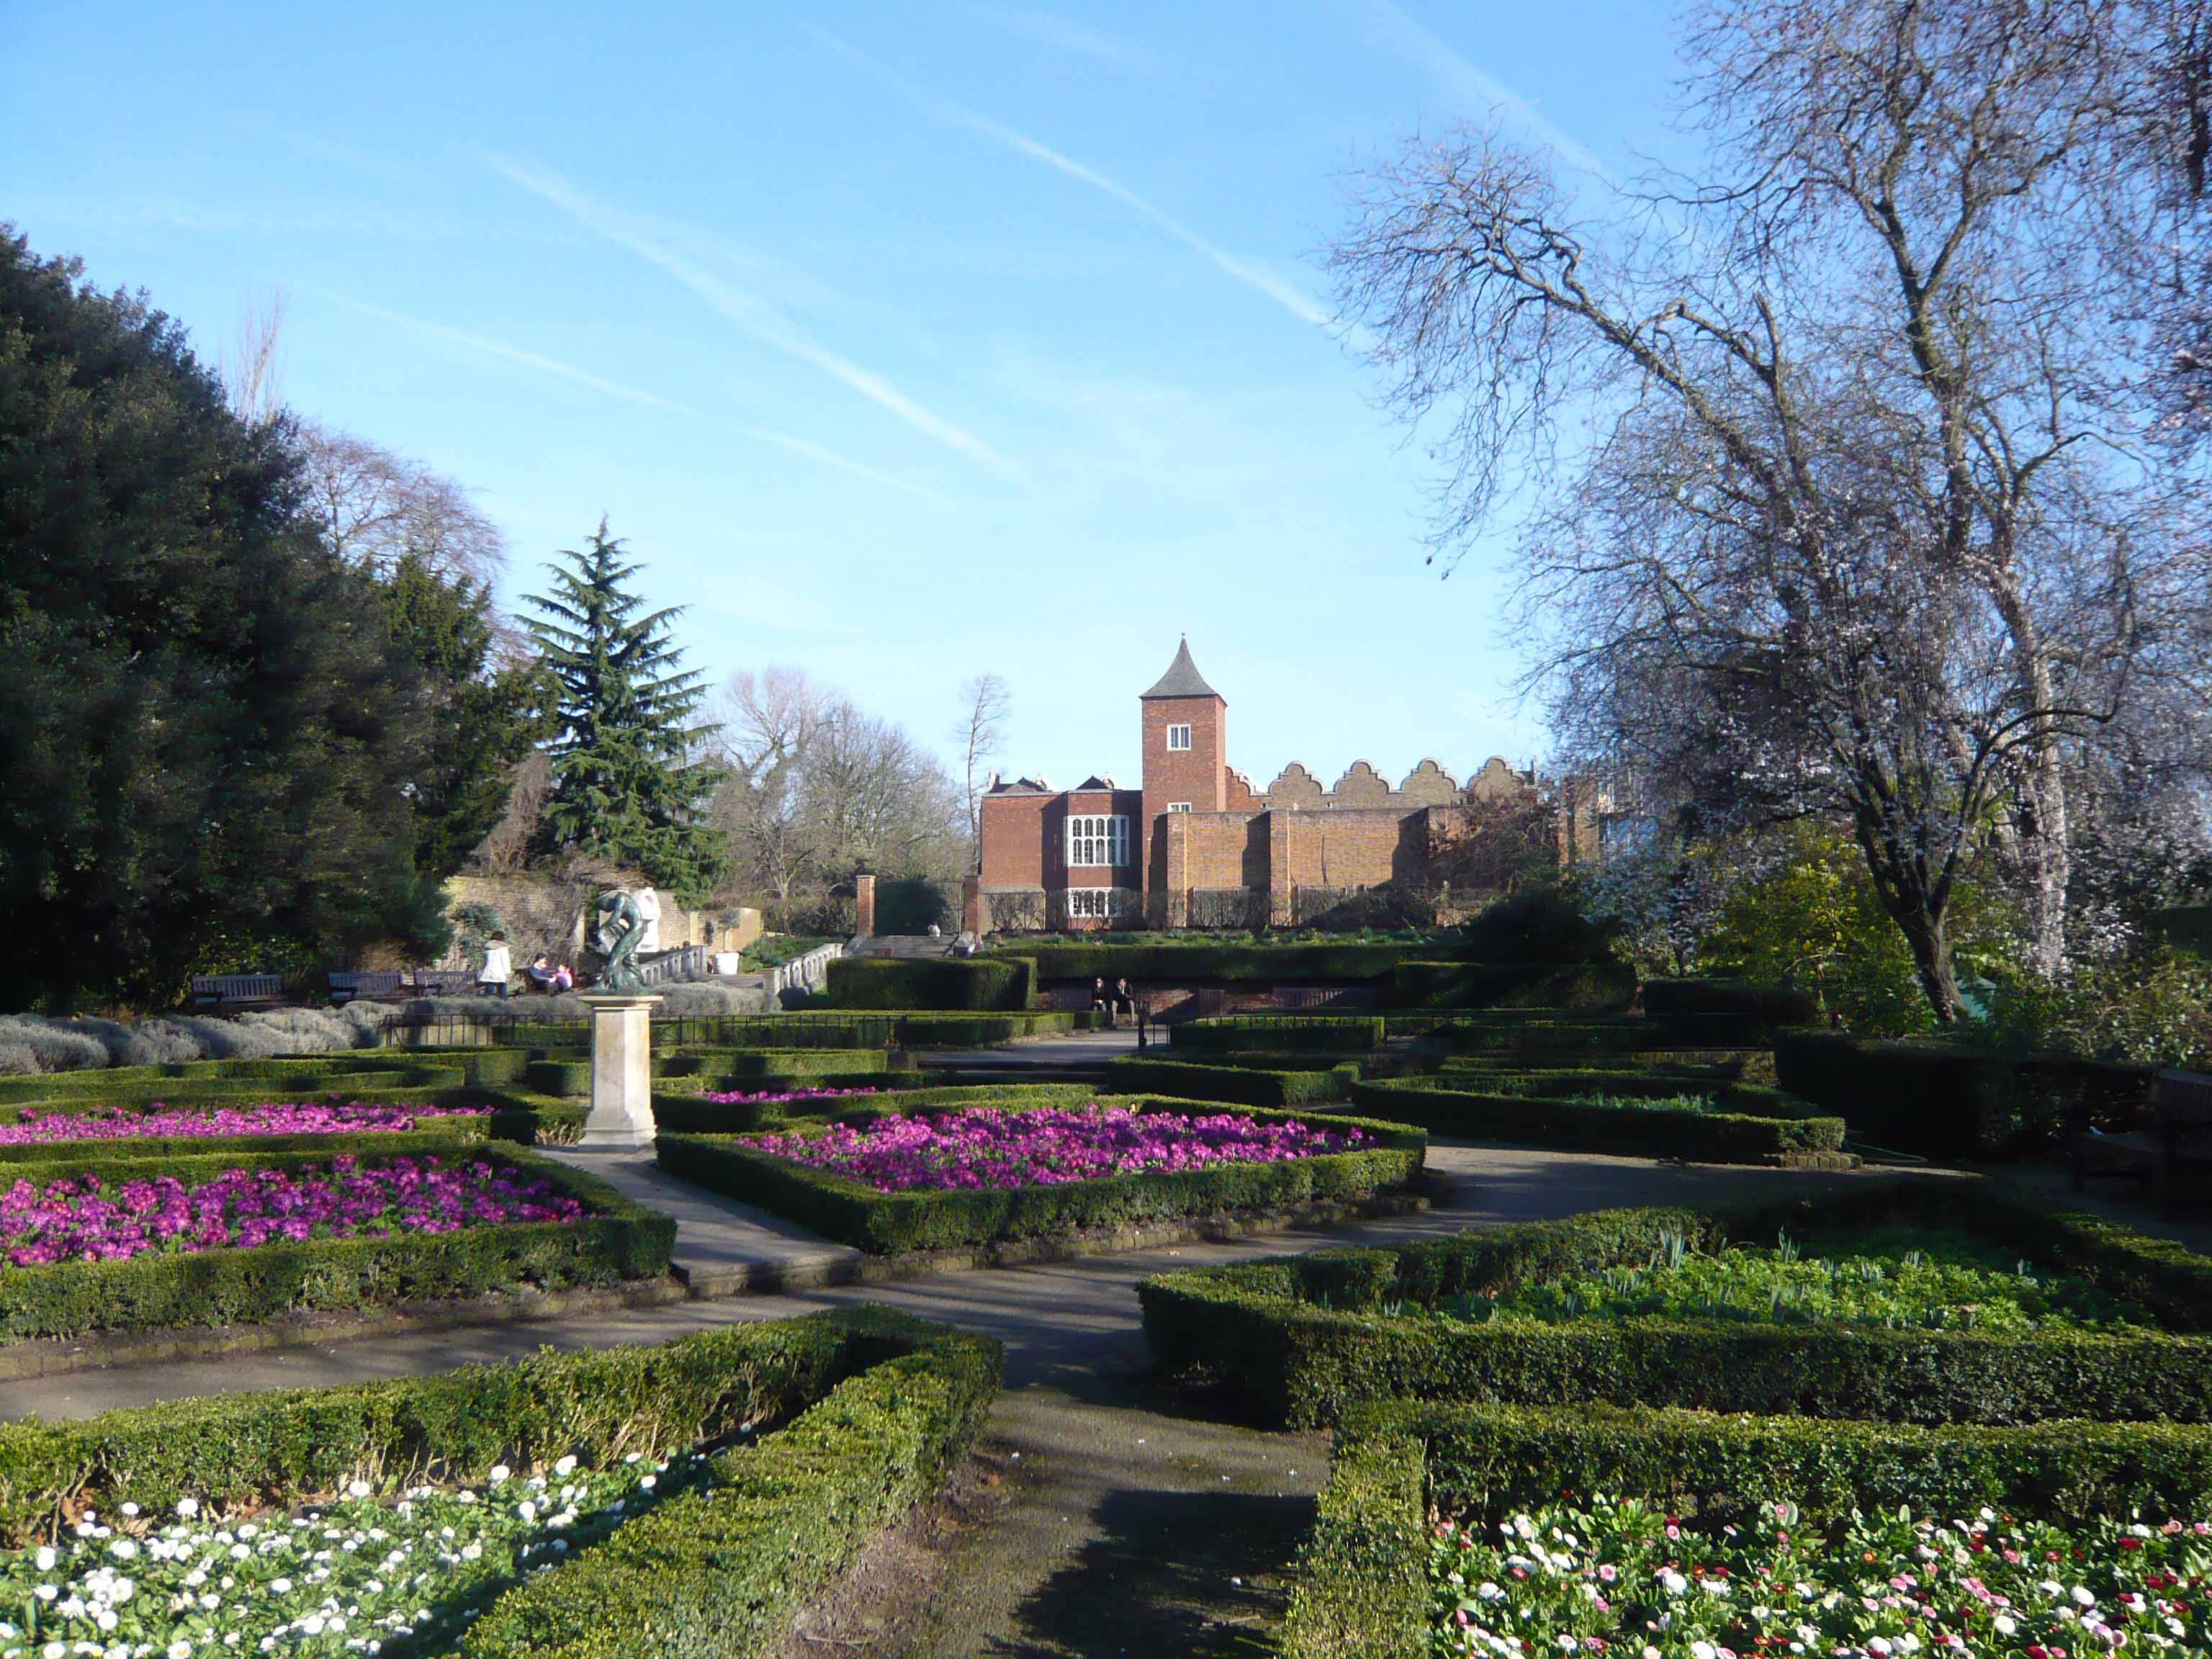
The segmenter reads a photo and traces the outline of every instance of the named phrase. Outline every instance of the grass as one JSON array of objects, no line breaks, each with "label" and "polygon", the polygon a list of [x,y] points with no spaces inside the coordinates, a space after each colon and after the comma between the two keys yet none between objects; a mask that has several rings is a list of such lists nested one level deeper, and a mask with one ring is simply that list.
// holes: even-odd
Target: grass
[{"label": "grass", "polygon": [[1712,1253],[1695,1249],[1679,1234],[1667,1234],[1648,1261],[1510,1287],[1495,1297],[1466,1296],[1439,1305],[1443,1316],[1463,1321],[1524,1320],[1549,1323],[1654,1316],[1779,1324],[1840,1322],[1895,1328],[2012,1332],[2041,1328],[2097,1328],[2153,1322],[2148,1311],[2074,1275],[2039,1273],[2033,1266],[1967,1235],[1942,1229],[1889,1228],[1817,1236],[1804,1244],[1783,1236],[1772,1248],[1738,1244]]}]

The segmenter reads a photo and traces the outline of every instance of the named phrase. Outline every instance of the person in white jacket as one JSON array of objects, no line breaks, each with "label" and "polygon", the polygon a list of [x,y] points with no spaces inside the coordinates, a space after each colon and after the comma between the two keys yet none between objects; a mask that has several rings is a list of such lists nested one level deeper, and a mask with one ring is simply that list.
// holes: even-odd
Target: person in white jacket
[{"label": "person in white jacket", "polygon": [[483,963],[477,978],[480,994],[505,1000],[508,995],[512,969],[509,946],[501,937],[495,935],[486,944]]}]

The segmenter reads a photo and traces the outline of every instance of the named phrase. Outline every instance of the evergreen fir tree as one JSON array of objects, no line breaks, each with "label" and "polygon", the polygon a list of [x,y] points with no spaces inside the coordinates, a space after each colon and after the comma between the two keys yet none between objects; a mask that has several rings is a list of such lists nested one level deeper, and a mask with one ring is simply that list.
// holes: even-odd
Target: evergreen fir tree
[{"label": "evergreen fir tree", "polygon": [[624,585],[642,567],[623,560],[623,543],[609,536],[605,519],[583,550],[562,550],[566,565],[550,565],[551,592],[526,599],[540,615],[527,623],[557,687],[557,734],[549,749],[552,781],[541,830],[543,851],[573,849],[641,869],[655,882],[685,896],[699,896],[713,885],[723,862],[719,837],[701,811],[716,781],[711,768],[696,758],[701,741],[715,728],[691,721],[704,696],[702,674],[682,668],[680,653],[669,640],[669,625],[680,606],[640,615],[643,599]]}]

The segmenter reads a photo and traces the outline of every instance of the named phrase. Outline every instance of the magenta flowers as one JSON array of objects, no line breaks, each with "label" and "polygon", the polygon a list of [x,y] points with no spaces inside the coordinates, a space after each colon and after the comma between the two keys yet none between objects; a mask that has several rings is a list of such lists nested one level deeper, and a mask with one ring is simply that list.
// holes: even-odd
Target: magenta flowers
[{"label": "magenta flowers", "polygon": [[847,1098],[872,1095],[876,1091],[870,1088],[849,1089],[801,1088],[759,1091],[709,1091],[695,1097],[719,1104],[775,1104],[793,1102]]},{"label": "magenta flowers", "polygon": [[0,1194],[0,1245],[13,1265],[126,1259],[151,1252],[188,1253],[289,1241],[389,1237],[402,1233],[451,1231],[480,1224],[569,1220],[586,1214],[585,1204],[526,1171],[479,1158],[449,1163],[434,1157],[398,1157],[364,1168],[357,1158],[342,1154],[323,1167],[289,1170],[234,1169],[191,1186],[167,1176],[106,1183],[96,1174],[58,1180],[41,1188],[21,1179]]},{"label": "magenta flowers", "polygon": [[1350,1150],[1370,1144],[1372,1138],[1358,1130],[1316,1130],[1297,1121],[1264,1122],[1230,1112],[1202,1116],[1097,1105],[1009,1110],[975,1108],[927,1115],[889,1117],[860,1126],[836,1125],[817,1133],[770,1133],[738,1138],[739,1144],[815,1167],[888,1192],[1058,1184],[1138,1170],[1200,1169],[1229,1163],[1276,1162]]},{"label": "magenta flowers", "polygon": [[221,1137],[404,1131],[431,1118],[487,1115],[486,1109],[368,1103],[325,1104],[269,1102],[254,1104],[210,1108],[166,1107],[158,1103],[144,1112],[27,1114],[15,1122],[0,1125],[0,1145],[160,1137]]}]

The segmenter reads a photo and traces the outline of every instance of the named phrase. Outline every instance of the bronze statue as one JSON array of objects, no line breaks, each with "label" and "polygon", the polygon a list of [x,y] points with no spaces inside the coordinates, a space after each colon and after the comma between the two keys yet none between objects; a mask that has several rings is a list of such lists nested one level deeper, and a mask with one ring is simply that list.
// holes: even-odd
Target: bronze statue
[{"label": "bronze statue", "polygon": [[641,991],[645,986],[635,960],[646,929],[639,908],[629,891],[617,890],[601,894],[597,902],[597,926],[592,943],[605,962],[596,988],[614,992]]}]

